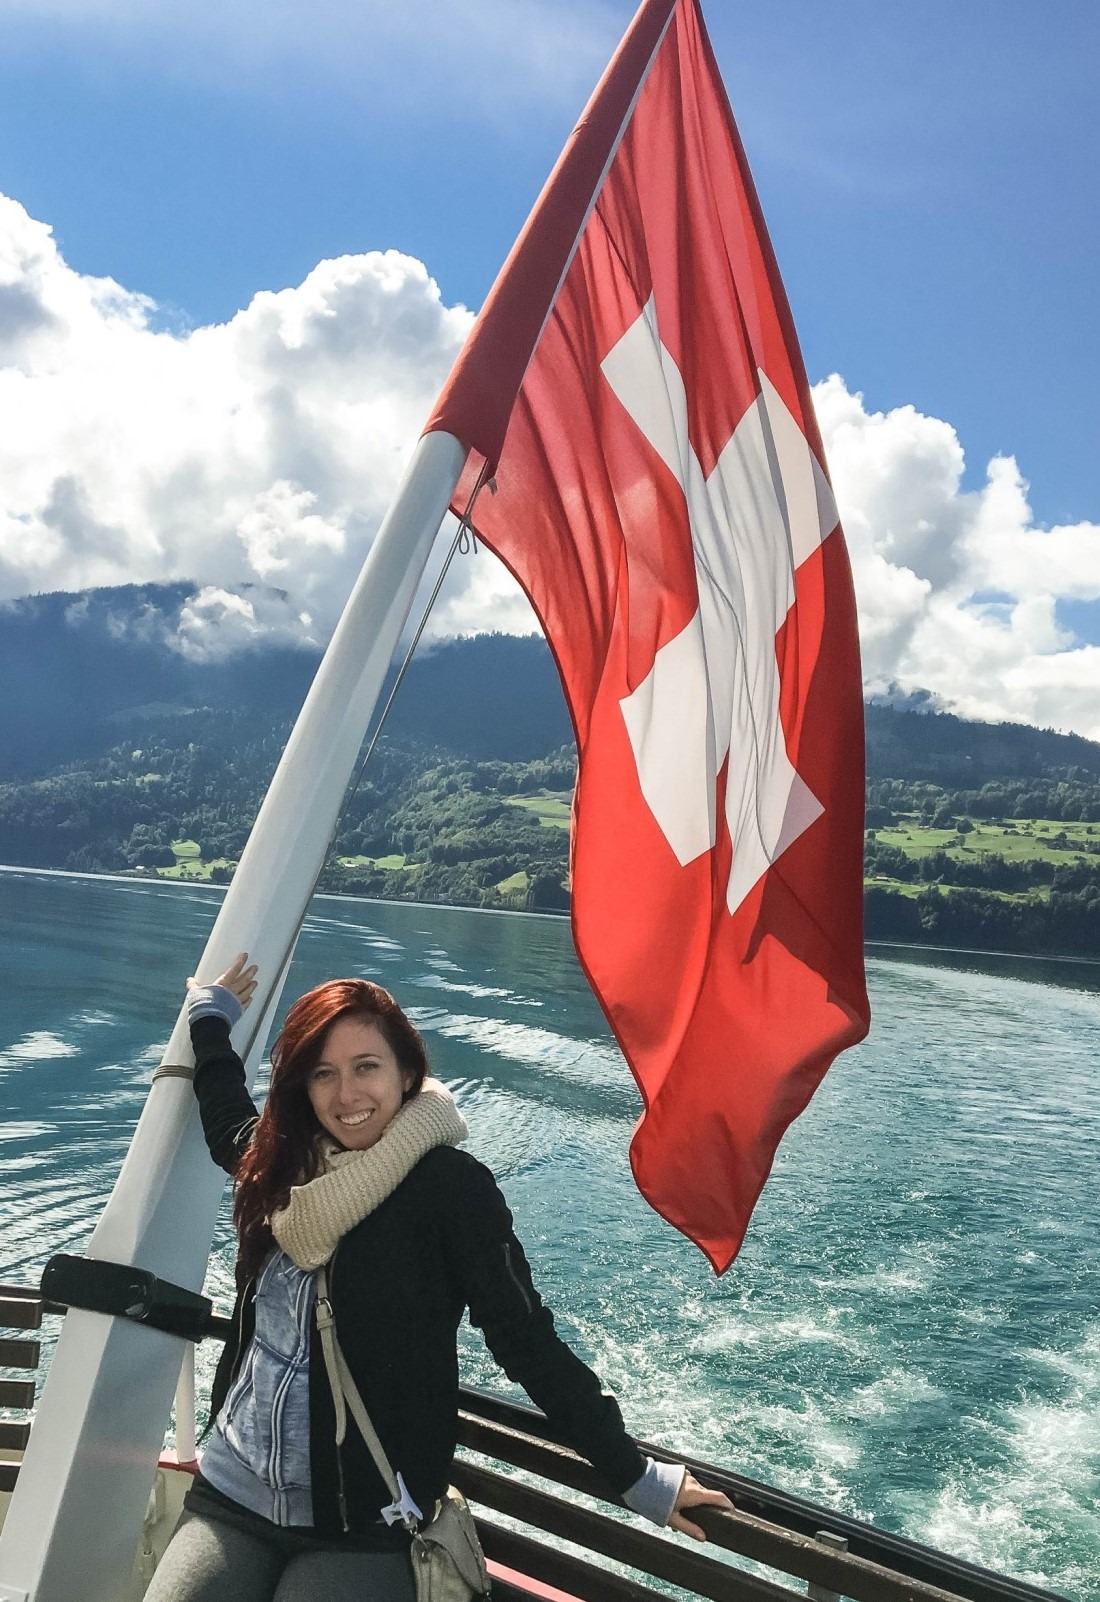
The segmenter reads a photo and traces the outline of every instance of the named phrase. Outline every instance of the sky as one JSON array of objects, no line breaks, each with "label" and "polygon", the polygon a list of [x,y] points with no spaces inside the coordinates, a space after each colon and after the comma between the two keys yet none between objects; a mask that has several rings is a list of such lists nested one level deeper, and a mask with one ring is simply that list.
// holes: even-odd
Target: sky
[{"label": "sky", "polygon": [[[321,641],[327,636],[439,386],[530,205],[634,8],[624,0],[187,0],[0,0],[0,601],[38,591],[183,577],[196,586],[169,644],[193,656],[226,654],[266,639]],[[751,163],[794,312],[854,564],[868,690],[930,691],[936,703],[972,717],[1021,719],[1100,737],[1100,330],[1093,303],[1100,250],[1100,124],[1094,109],[1100,14],[1093,0],[917,0],[907,7],[857,0],[704,0],[704,11]],[[433,633],[531,627],[530,612],[485,553],[448,580]]]}]

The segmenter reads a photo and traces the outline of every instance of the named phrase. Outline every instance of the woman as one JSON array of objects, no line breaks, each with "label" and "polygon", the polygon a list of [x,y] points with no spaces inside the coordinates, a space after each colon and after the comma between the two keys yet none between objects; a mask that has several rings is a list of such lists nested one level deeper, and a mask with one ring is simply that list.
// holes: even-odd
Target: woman
[{"label": "woman", "polygon": [[[413,1602],[408,1538],[399,1512],[428,1518],[446,1487],[456,1442],[458,1391],[456,1332],[466,1308],[497,1361],[634,1510],[704,1540],[682,1511],[697,1505],[731,1506],[723,1494],[703,1488],[684,1468],[644,1459],[626,1432],[616,1402],[558,1336],[534,1285],[506,1203],[488,1169],[457,1147],[467,1129],[445,1087],[429,1078],[424,1042],[388,992],[363,980],[336,980],[319,986],[293,1004],[273,1049],[270,1092],[262,1115],[251,1100],[229,1033],[255,994],[256,969],[242,953],[213,986],[189,985],[189,1016],[196,1061],[194,1085],[210,1154],[235,1178],[234,1217],[240,1240],[233,1331],[219,1362],[211,1399],[213,1430],[179,1526],[147,1594],[148,1602],[300,1602],[320,1594],[333,1601]],[[337,1338],[404,1493],[398,1507],[354,1427],[337,1447],[334,1403],[315,1327],[316,1271],[326,1263]]]}]

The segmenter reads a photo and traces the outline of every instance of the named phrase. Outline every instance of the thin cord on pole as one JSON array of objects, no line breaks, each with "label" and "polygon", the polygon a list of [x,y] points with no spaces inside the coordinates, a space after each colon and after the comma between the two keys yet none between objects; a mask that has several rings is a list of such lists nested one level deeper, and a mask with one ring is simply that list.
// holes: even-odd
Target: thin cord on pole
[{"label": "thin cord on pole", "polygon": [[487,477],[487,464],[483,464],[450,548],[440,570],[418,625],[377,724],[365,751],[353,782],[348,790],[325,854],[326,858],[351,801],[355,795],[428,621],[454,557],[460,550],[465,554],[470,548],[470,540],[473,539],[473,553],[477,552],[476,536],[470,526],[469,521],[478,494]]},{"label": "thin cord on pole", "polygon": [[[421,638],[453,557],[472,533],[470,520],[477,497],[486,482],[490,482],[487,462],[479,473],[460,521],[458,529],[433,588],[409,648],[354,779],[347,792],[326,846],[317,872],[308,890],[276,970],[276,976],[281,975],[288,966],[311,900],[351,801],[355,795],[417,645]],[[255,1029],[259,1029],[263,1016],[262,1012],[257,1018]]]}]

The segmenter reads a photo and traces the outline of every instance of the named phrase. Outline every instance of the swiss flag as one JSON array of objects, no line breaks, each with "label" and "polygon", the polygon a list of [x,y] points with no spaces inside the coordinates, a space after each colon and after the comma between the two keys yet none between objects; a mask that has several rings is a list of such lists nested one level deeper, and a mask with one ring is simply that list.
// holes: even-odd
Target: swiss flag
[{"label": "swiss flag", "polygon": [[863,729],[858,641],[849,567],[791,318],[735,126],[694,0],[646,0],[602,81],[486,305],[430,423],[471,446],[471,459],[454,505],[461,510],[478,475],[494,474],[496,495],[480,494],[472,517],[478,535],[505,561],[532,600],[557,660],[580,750],[573,844],[573,923],[578,954],[645,1097],[630,1156],[641,1193],[723,1271],[735,1256],[784,1130],[805,1106],[835,1055],[868,1031],[862,940]]}]

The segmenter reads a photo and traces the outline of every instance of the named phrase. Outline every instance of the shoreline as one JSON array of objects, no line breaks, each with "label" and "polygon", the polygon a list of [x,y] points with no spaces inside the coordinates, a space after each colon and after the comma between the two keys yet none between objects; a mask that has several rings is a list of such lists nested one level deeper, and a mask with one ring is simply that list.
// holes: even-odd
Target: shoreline
[{"label": "shoreline", "polygon": [[[1079,967],[1096,971],[1096,978],[1100,983],[1100,958],[1072,954],[963,947],[874,939],[864,939],[865,953],[889,959],[891,953],[898,953],[897,960],[908,960],[917,952],[949,957],[966,957],[1008,962],[1039,963]],[[197,889],[224,896],[228,886],[201,881],[156,878],[134,873],[110,874],[13,864],[0,864],[0,875],[46,877],[178,889]],[[424,907],[442,911],[476,913],[497,916],[569,920],[569,912],[563,911],[478,907],[455,903],[407,900],[394,897],[375,897],[345,892],[315,892],[314,900],[345,901],[384,906]]]},{"label": "shoreline", "polygon": [[[102,882],[163,888],[207,891],[224,895],[228,888],[227,884],[214,884],[207,881],[153,878],[143,874],[129,873],[110,874],[0,863],[0,875],[28,875],[78,880],[98,883]],[[423,907],[436,910],[494,916],[529,918],[569,919],[569,912],[505,907],[479,907],[450,902],[422,901],[392,897],[374,897],[347,892],[315,891],[311,900],[346,901],[383,906]]]},{"label": "shoreline", "polygon": [[974,948],[871,939],[864,939],[865,951],[880,953],[885,951],[912,952],[933,952],[938,954],[986,957],[1008,960],[1080,965],[1100,970],[1100,958],[1082,955],[1057,954],[982,948]]}]

